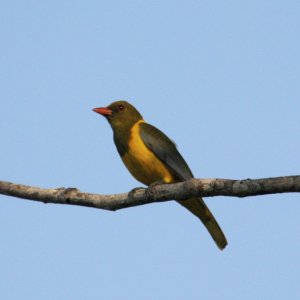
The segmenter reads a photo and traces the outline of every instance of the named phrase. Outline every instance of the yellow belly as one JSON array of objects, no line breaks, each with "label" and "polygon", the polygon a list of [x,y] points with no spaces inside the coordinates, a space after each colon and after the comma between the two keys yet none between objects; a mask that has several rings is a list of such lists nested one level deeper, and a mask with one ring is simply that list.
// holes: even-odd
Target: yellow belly
[{"label": "yellow belly", "polygon": [[167,169],[162,161],[157,158],[153,152],[146,147],[139,134],[139,124],[144,121],[141,120],[134,125],[131,130],[131,134],[129,142],[128,152],[123,155],[122,159],[127,168],[134,177],[139,181],[147,185],[160,181],[167,183],[173,182],[173,177],[171,172]]}]

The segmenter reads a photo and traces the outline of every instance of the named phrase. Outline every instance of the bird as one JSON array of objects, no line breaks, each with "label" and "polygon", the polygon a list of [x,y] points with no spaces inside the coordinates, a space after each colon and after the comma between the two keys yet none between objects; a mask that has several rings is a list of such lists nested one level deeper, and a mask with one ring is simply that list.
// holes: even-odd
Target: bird
[{"label": "bird", "polygon": [[[105,117],[113,130],[113,139],[118,152],[125,166],[135,179],[147,186],[152,186],[158,184],[164,184],[180,182],[190,179],[194,177],[188,165],[177,149],[177,147],[173,141],[159,129],[145,122],[142,116],[136,108],[127,101],[120,100],[112,103],[106,107],[102,107],[94,108],[93,111]],[[194,215],[201,220],[220,250],[223,250],[227,246],[227,241],[225,236],[213,215],[210,211],[201,197],[192,197],[188,199],[177,201]]]}]

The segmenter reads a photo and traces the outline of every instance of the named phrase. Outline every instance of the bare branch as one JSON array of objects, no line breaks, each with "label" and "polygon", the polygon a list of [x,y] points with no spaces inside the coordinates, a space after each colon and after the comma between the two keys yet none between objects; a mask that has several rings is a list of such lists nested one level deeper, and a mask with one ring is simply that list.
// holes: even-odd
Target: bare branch
[{"label": "bare branch", "polygon": [[103,195],[88,193],[84,193],[75,188],[46,189],[3,181],[0,181],[0,194],[46,203],[64,204],[86,206],[114,211],[119,209],[156,202],[175,200],[183,200],[193,196],[201,196],[205,197],[220,196],[244,197],[269,194],[295,192],[300,192],[300,176],[287,176],[280,177],[257,179],[236,180],[224,179],[193,179],[183,182],[153,186],[146,189],[142,188],[135,189],[132,193],[128,193],[108,195]]}]

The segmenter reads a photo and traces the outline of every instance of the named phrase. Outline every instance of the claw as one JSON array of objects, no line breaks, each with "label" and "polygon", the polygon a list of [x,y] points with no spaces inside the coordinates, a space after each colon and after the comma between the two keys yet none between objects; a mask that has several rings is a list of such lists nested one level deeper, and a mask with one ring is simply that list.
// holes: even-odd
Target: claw
[{"label": "claw", "polygon": [[135,199],[134,198],[134,195],[135,191],[142,189],[146,189],[143,187],[135,187],[137,188],[133,188],[128,194],[128,198],[131,200]]}]

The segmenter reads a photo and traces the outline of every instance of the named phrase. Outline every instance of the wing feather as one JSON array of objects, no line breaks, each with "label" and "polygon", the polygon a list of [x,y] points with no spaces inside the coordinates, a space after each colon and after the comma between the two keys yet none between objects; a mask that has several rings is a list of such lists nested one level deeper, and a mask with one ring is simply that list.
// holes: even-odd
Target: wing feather
[{"label": "wing feather", "polygon": [[155,127],[149,124],[145,123],[140,123],[140,134],[143,141],[148,148],[170,169],[175,173],[179,180],[185,180],[193,178],[193,174],[185,161],[181,155],[178,151],[175,144],[161,131]]}]

